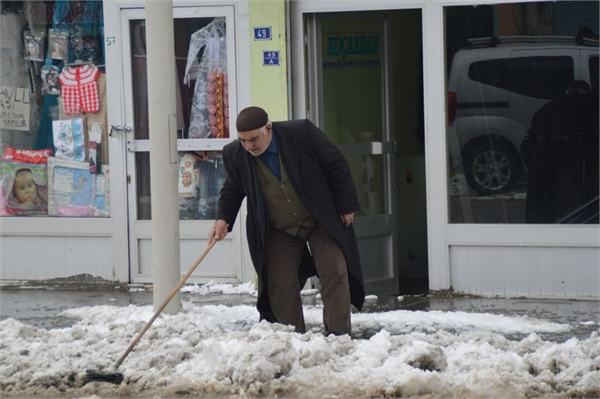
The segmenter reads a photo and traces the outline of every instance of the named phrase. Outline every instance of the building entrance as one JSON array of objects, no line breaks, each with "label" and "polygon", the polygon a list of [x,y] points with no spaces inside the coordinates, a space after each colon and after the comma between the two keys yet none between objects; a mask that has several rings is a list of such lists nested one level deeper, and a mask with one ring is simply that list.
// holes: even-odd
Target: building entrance
[{"label": "building entrance", "polygon": [[428,263],[425,173],[425,154],[423,108],[423,83],[421,10],[397,10],[385,12],[345,12],[305,14],[308,93],[307,115],[340,147],[350,166],[362,207],[355,224],[367,293],[388,294],[426,292],[428,288]]},{"label": "building entrance", "polygon": [[[175,52],[176,84],[177,113],[169,122],[177,125],[177,147],[180,236],[180,259],[183,274],[207,244],[208,232],[216,216],[216,206],[220,189],[226,176],[220,149],[233,140],[229,132],[228,123],[230,115],[236,115],[235,32],[233,7],[174,7]],[[126,184],[128,218],[127,231],[129,250],[130,281],[137,283],[152,282],[152,228],[150,174],[150,139],[148,107],[146,25],[144,9],[122,9],[120,14],[122,30],[116,40],[122,44],[122,93],[124,126],[112,127],[113,138],[124,140],[122,157],[127,175]],[[243,278],[241,267],[241,236],[237,227],[233,234],[216,247],[192,276],[191,281],[241,282]]]}]

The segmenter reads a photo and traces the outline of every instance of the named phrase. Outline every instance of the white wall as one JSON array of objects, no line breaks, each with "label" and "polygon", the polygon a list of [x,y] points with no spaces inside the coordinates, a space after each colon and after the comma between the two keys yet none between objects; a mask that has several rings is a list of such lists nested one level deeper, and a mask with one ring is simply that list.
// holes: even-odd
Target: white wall
[{"label": "white wall", "polygon": [[84,274],[88,274],[110,281],[127,281],[128,274],[124,268],[119,266],[119,259],[113,248],[112,220],[107,219],[20,217],[0,218],[0,280],[36,280],[60,278]]},{"label": "white wall", "polygon": [[543,247],[487,246],[450,246],[450,283],[455,292],[475,295],[509,297],[551,297],[581,298],[600,297],[600,249],[580,247]]},{"label": "white wall", "polygon": [[2,238],[2,263],[5,267],[0,268],[0,280],[10,280],[14,281],[27,280],[44,280],[67,277],[71,277],[85,274],[108,281],[117,281],[116,271],[112,262],[112,243],[111,237],[59,236],[32,236],[8,236]]}]

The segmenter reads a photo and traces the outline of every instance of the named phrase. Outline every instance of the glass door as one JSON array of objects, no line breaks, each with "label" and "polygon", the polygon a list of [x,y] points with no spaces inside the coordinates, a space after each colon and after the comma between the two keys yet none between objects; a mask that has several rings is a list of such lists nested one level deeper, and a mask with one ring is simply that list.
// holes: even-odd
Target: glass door
[{"label": "glass door", "polygon": [[394,266],[396,233],[394,186],[394,144],[391,139],[388,112],[388,70],[386,66],[386,20],[378,13],[367,15],[363,13],[332,13],[309,16],[307,21],[308,35],[310,98],[309,111],[310,117],[343,152],[349,164],[358,193],[361,209],[354,220],[367,292],[380,294],[397,292],[398,286],[397,271]]},{"label": "glass door", "polygon": [[[232,141],[229,131],[229,117],[237,114],[235,103],[236,94],[233,7],[174,8],[175,58],[164,62],[175,62],[177,75],[173,83],[176,89],[179,167],[178,172],[178,186],[180,210],[180,249],[182,272],[186,271],[207,244],[208,231],[215,219],[218,196],[225,174],[221,153],[223,146]],[[151,231],[150,150],[148,116],[146,43],[146,23],[143,9],[123,9],[121,13],[121,28],[123,48],[123,87],[126,125],[117,133],[126,135],[127,193],[128,199],[130,274],[132,282],[151,282]],[[224,282],[237,282],[241,280],[239,262],[240,236],[234,231],[231,238],[215,248],[192,276],[197,281],[217,280]]]}]

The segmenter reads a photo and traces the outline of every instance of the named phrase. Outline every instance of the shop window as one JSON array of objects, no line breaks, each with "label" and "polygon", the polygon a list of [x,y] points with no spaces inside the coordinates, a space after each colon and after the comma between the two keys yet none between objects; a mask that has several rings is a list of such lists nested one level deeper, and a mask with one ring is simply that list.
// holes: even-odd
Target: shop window
[{"label": "shop window", "polygon": [[0,70],[0,216],[109,217],[110,213],[108,138],[106,115],[106,80],[104,60],[103,15],[101,1],[56,1],[36,2],[2,1],[0,16],[2,35]]},{"label": "shop window", "polygon": [[[211,18],[183,18],[174,20],[175,46],[177,124],[178,139],[193,143],[197,140],[208,139],[229,139],[229,105],[227,57],[227,33],[225,17]],[[179,152],[179,177],[180,220],[214,220],[219,193],[226,176],[220,151],[207,151],[201,148],[204,144],[196,145],[190,144],[191,151]],[[134,136],[136,140],[149,140],[149,135],[147,71],[145,20],[131,20],[130,27],[132,58],[132,75],[135,119]],[[136,174],[137,220],[151,220],[150,159],[148,150],[135,153]]]},{"label": "shop window", "polygon": [[[569,6],[574,12],[567,14],[556,12],[565,2],[538,2],[492,5],[446,7],[446,85],[449,91],[447,136],[449,160],[449,210],[451,223],[598,224],[599,194],[598,83],[598,20],[586,17],[592,12],[598,13],[598,3],[570,1]],[[492,23],[480,24],[481,17]]]},{"label": "shop window", "polygon": [[180,200],[180,220],[187,220],[194,219],[205,220],[215,220],[220,190],[224,183],[226,178],[226,173],[222,156],[220,152],[204,152],[202,153],[184,153],[180,160],[178,187]]}]

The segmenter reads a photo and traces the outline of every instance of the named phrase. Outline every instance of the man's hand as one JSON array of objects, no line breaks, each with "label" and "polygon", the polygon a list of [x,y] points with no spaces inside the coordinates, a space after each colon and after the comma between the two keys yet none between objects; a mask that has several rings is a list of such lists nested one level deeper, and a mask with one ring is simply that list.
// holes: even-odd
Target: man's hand
[{"label": "man's hand", "polygon": [[215,221],[215,223],[211,227],[209,234],[209,242],[212,242],[214,240],[219,241],[224,239],[228,233],[228,223],[224,220],[220,219]]},{"label": "man's hand", "polygon": [[351,214],[340,215],[341,222],[343,223],[345,227],[349,227],[353,222],[354,218],[354,213],[349,213]]}]

